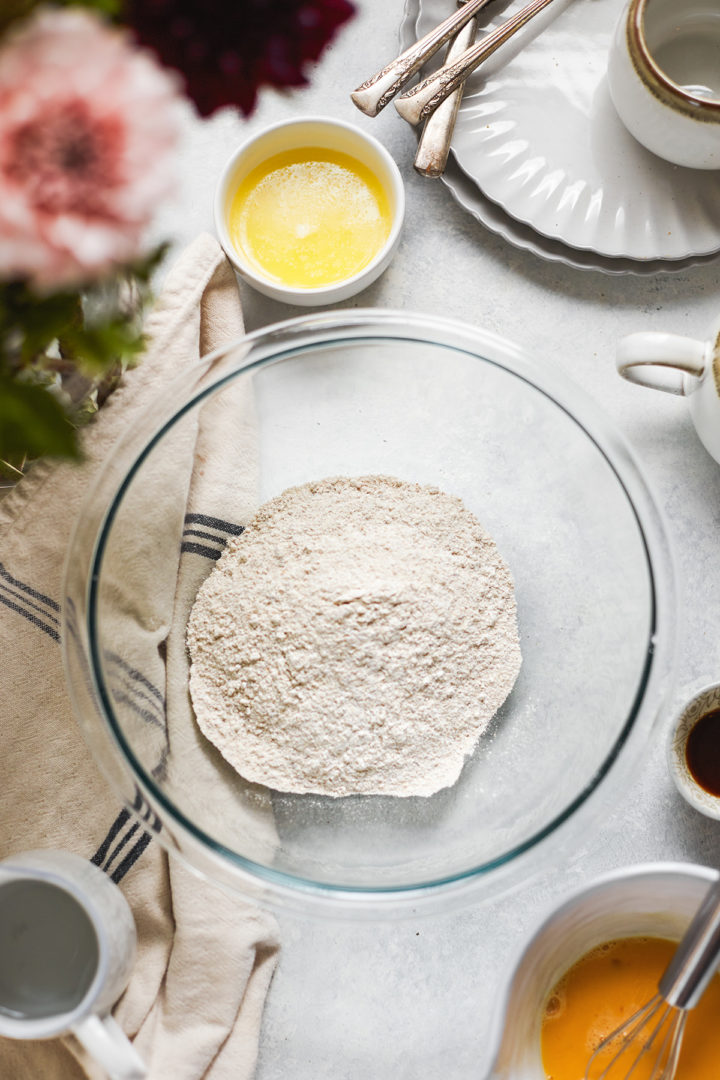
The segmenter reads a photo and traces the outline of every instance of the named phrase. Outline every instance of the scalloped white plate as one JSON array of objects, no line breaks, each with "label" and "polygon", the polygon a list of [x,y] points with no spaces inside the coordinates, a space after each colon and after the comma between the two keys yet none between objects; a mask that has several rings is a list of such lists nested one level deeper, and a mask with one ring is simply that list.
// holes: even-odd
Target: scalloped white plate
[{"label": "scalloped white plate", "polygon": [[[453,139],[452,150],[461,169],[480,189],[479,195],[516,221],[496,227],[473,208],[474,215],[521,247],[533,247],[518,231],[528,226],[544,238],[579,250],[551,255],[543,243],[539,255],[606,272],[655,272],[680,266],[658,266],[657,261],[691,260],[720,251],[720,174],[684,169],[666,163],[642,148],[627,132],[616,115],[607,91],[605,69],[611,33],[623,6],[622,0],[557,0],[468,79]],[[425,32],[448,14],[448,0],[418,0],[417,36]],[[491,29],[521,5],[513,1],[483,25]],[[451,173],[446,181],[460,203],[467,206],[467,185],[455,184]],[[403,26],[403,37],[413,36],[411,2]],[[621,266],[620,260],[632,260],[635,265]]]}]

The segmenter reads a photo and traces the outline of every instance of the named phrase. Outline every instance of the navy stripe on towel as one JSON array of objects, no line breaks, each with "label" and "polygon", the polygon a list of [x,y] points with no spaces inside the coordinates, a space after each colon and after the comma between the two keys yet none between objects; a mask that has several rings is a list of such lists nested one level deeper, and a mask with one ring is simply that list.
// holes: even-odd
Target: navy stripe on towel
[{"label": "navy stripe on towel", "polygon": [[159,701],[162,706],[164,712],[165,704],[165,699],[163,693],[143,674],[131,666],[117,654],[109,650],[105,650],[104,655],[104,659],[108,662],[117,665],[133,680],[138,682],[146,688]]},{"label": "navy stripe on towel", "polygon": [[181,552],[194,553],[213,560],[216,560],[220,558],[222,551],[210,548],[206,546],[190,542],[183,542],[181,545]]},{"label": "navy stripe on towel", "polygon": [[111,879],[114,883],[118,884],[139,858],[150,843],[152,838],[149,832],[144,832],[140,838],[115,870],[111,873]]},{"label": "navy stripe on towel", "polygon": [[60,636],[58,630],[44,622],[33,613],[15,603],[2,593],[0,593],[0,602],[16,613],[21,615],[37,627],[45,632],[56,642],[60,642]]},{"label": "navy stripe on towel", "polygon": [[19,580],[9,573],[2,563],[0,563],[0,577],[2,577],[12,585],[29,595],[34,599],[42,602],[56,612],[60,613],[60,606],[56,601],[34,589]]},{"label": "navy stripe on towel", "polygon": [[[137,861],[151,841],[151,834],[144,829],[139,837],[114,870],[111,870],[112,865],[120,854],[141,828],[140,824],[132,819],[128,809],[123,809],[118,815],[91,861],[109,874],[113,882],[118,883]],[[124,828],[126,831],[120,836]],[[115,843],[119,835],[119,841]]]},{"label": "navy stripe on towel", "polygon": [[25,595],[0,580],[0,590],[22,606],[35,612],[51,624],[56,626],[60,625],[58,617],[42,607],[28,599]]},{"label": "navy stripe on towel", "polygon": [[126,809],[122,809],[111,826],[105,838],[90,861],[95,865],[102,867],[110,847],[120,831],[130,819],[130,812]]},{"label": "navy stripe on towel", "polygon": [[185,529],[183,536],[195,536],[212,541],[223,546],[225,546],[227,542],[226,538],[215,536],[214,534],[199,530],[193,529]]},{"label": "navy stripe on towel", "polygon": [[111,867],[116,858],[140,828],[139,822],[134,822],[131,827],[127,830],[106,860],[103,866],[104,870],[109,873]]},{"label": "navy stripe on towel", "polygon": [[186,524],[198,524],[213,528],[227,533],[231,535],[240,535],[244,530],[244,526],[239,525],[215,517],[199,514],[187,514],[184,519]]}]

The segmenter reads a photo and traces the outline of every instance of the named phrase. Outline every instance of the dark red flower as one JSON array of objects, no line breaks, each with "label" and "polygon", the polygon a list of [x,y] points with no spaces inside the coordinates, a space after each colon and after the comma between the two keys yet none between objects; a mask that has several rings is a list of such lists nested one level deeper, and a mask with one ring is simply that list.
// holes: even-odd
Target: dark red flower
[{"label": "dark red flower", "polygon": [[139,41],[155,50],[164,64],[180,71],[185,78],[187,91],[204,117],[223,105],[236,105],[247,115],[253,110],[259,86],[268,85],[280,88],[306,85],[308,80],[303,68],[306,63],[316,60],[338,29],[355,11],[351,0],[125,0],[124,19],[134,30]]}]

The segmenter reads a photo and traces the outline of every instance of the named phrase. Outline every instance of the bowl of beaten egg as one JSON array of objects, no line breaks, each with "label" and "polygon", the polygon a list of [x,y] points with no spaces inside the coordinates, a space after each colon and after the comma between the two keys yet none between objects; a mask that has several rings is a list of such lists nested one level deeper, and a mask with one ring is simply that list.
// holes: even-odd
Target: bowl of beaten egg
[{"label": "bowl of beaten egg", "polygon": [[[595,1080],[608,1064],[607,1055],[586,1074],[586,1065],[599,1043],[655,994],[660,977],[718,872],[695,864],[656,863],[619,869],[597,879],[563,901],[539,926],[519,957],[495,1017],[493,1065],[487,1074],[495,1080],[574,1080],[586,1076]],[[716,974],[688,1021],[676,1080],[715,1080],[720,1041],[716,1018],[720,1000],[720,977]],[[635,1056],[623,1058],[603,1076],[608,1080],[624,1080]],[[633,1080],[648,1080],[655,1054],[651,1054],[632,1073]],[[639,1037],[635,1054],[642,1048]]]},{"label": "bowl of beaten egg", "polygon": [[379,141],[348,124],[326,118],[306,118],[272,125],[239,147],[225,166],[215,194],[215,226],[222,245],[239,274],[257,290],[273,298],[303,307],[343,301],[368,286],[387,268],[399,240],[404,213],[404,190],[397,166]]}]

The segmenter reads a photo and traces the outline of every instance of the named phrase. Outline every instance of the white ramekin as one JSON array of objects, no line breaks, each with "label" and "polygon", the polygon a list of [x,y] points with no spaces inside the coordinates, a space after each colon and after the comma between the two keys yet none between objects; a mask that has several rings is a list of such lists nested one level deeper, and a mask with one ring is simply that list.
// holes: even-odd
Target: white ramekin
[{"label": "white ramekin", "polygon": [[[309,306],[330,304],[345,300],[367,287],[387,268],[397,246],[404,216],[405,197],[403,183],[397,166],[387,150],[373,137],[342,121],[319,117],[309,117],[272,125],[243,143],[232,155],[223,169],[216,188],[214,208],[215,228],[226,254],[244,280],[266,295],[293,305]],[[378,178],[388,197],[392,218],[391,229],[388,238],[372,260],[356,274],[331,284],[308,288],[286,285],[262,274],[232,243],[228,228],[228,210],[234,194],[244,177],[266,159],[279,153],[302,147],[317,147],[348,154],[370,169]]]},{"label": "white ramekin", "polygon": [[697,690],[680,712],[672,726],[668,744],[668,762],[672,778],[679,792],[691,806],[708,817],[720,820],[720,798],[705,790],[694,778],[688,767],[686,755],[686,744],[691,731],[702,716],[720,707],[720,683],[712,683]]}]

